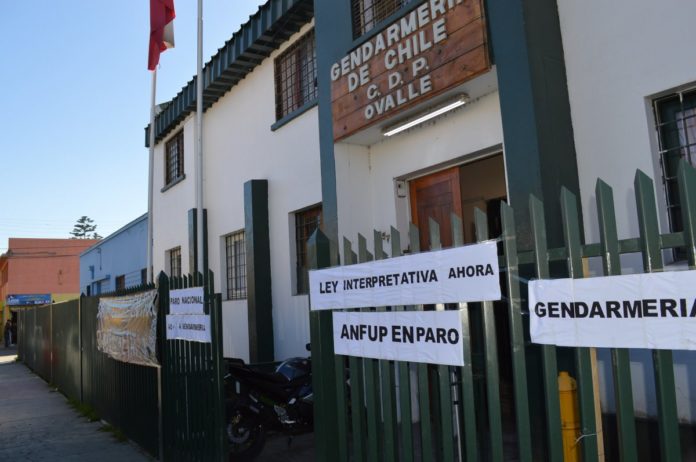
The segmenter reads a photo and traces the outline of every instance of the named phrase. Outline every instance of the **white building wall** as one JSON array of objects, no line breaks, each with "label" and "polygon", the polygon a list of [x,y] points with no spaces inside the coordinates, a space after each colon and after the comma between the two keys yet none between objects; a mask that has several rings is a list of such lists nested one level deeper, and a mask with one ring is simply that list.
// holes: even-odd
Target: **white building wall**
[{"label": "white building wall", "polygon": [[[188,248],[188,222],[187,211],[195,206],[195,178],[194,165],[195,121],[194,117],[189,116],[161,142],[156,145],[154,150],[153,205],[153,265],[155,278],[161,271],[168,271],[168,265],[166,252],[170,249],[180,246],[182,258],[182,274],[189,273]],[[164,146],[182,127],[184,131],[184,169],[185,179],[169,188],[164,192],[160,192],[165,184],[165,169]]]},{"label": "white building wall", "polygon": [[[651,1],[645,0],[591,1],[558,0],[558,4],[578,165],[581,195],[587,242],[598,242],[599,238],[594,189],[596,179],[600,177],[614,188],[619,238],[637,237],[638,233],[633,184],[635,169],[639,168],[655,180],[662,232],[667,232],[668,228],[651,103],[654,97],[682,86],[696,84],[696,29],[693,24],[696,17],[696,2],[677,0]],[[696,361],[693,353],[675,352],[675,373],[678,391],[680,418],[693,421],[696,417]],[[647,352],[635,351],[632,355],[632,373],[636,411],[640,414],[654,415],[656,411],[651,355]],[[601,351],[602,398],[604,409],[611,411],[614,407],[611,383],[611,363],[607,352]],[[643,267],[639,256],[623,256],[624,272],[640,272]],[[593,272],[597,274],[597,265],[594,261]]]},{"label": "white building wall", "polygon": [[[371,252],[373,247],[373,229],[389,233],[391,226],[396,226],[402,236],[401,242],[404,249],[408,246],[408,223],[410,219],[409,199],[397,197],[395,179],[410,178],[415,171],[420,176],[439,165],[458,159],[461,163],[473,158],[478,153],[502,144],[503,136],[498,94],[494,91],[432,122],[383,140],[368,147],[339,143],[335,145],[338,196],[339,234],[348,238],[353,242],[353,248],[357,249],[357,234],[361,233],[367,238]],[[384,248],[390,254],[390,243],[384,242]]]},{"label": "white building wall", "polygon": [[595,179],[601,177],[614,188],[619,238],[637,237],[637,229],[633,185],[635,169],[639,168],[655,179],[662,211],[662,229],[665,233],[668,228],[664,207],[651,102],[654,96],[687,84],[696,84],[696,53],[693,46],[696,40],[696,28],[692,26],[696,13],[696,2],[632,0],[578,2],[571,0],[558,1],[579,172],[583,209],[588,223],[586,237],[596,242],[599,238],[594,201]]},{"label": "white building wall", "polygon": [[[313,108],[274,131],[270,128],[275,122],[274,57],[311,28],[309,23],[216,103],[204,115],[204,205],[208,212],[208,243],[210,268],[215,272],[214,284],[225,300],[225,267],[224,236],[244,228],[244,183],[253,179],[264,179],[268,181],[270,247],[275,355],[278,360],[292,356],[306,356],[305,344],[309,341],[308,297],[293,295],[294,251],[294,211],[321,202],[321,192],[317,108]],[[185,245],[188,240],[186,211],[194,206],[195,173],[192,156],[186,168],[186,184],[181,196],[167,197],[178,185],[163,194],[156,194],[156,202],[166,203],[171,214],[177,215],[167,222],[168,231],[155,229],[156,241],[162,235],[166,242],[181,240],[183,260],[187,260],[188,251]],[[248,329],[248,314],[246,300],[223,301],[224,356],[249,360]],[[186,149],[194,141],[193,133],[185,132]],[[161,165],[162,153],[160,144],[157,157]],[[193,126],[194,119],[192,115],[185,124]],[[155,260],[156,271],[162,263]]]}]

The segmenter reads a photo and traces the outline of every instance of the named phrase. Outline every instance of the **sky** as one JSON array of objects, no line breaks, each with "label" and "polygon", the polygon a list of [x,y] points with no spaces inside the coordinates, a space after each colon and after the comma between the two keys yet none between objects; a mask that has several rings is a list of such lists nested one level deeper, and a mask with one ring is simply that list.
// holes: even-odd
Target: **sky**
[{"label": "sky", "polygon": [[[149,123],[151,75],[147,68],[149,28],[149,0],[0,0],[0,182],[0,253],[6,251],[8,237],[42,237],[67,238],[77,219],[84,215],[93,219],[99,235],[106,236],[147,211],[148,150],[144,146],[144,127]],[[196,20],[197,2],[193,0],[175,0],[176,16],[174,24],[175,47],[161,54],[157,85],[157,103],[168,101],[196,74]],[[204,0],[204,61],[208,60],[266,0]]]}]

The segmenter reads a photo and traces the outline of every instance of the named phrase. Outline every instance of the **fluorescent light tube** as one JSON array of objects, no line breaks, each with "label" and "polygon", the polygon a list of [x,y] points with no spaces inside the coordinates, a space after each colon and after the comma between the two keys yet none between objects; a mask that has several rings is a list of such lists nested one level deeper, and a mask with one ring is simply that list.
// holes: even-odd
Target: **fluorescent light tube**
[{"label": "fluorescent light tube", "polygon": [[390,127],[384,131],[383,135],[389,137],[413,127],[461,106],[467,103],[468,99],[468,95],[459,95],[456,100],[443,106],[426,113],[412,120],[406,121],[405,123]]}]

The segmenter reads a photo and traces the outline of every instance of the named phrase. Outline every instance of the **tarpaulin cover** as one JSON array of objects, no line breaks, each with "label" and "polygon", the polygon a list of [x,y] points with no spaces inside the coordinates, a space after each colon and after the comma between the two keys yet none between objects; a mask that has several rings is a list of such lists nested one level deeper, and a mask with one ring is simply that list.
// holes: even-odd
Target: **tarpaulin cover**
[{"label": "tarpaulin cover", "polygon": [[101,351],[114,359],[124,362],[150,366],[159,366],[156,356],[157,301],[157,290],[151,291],[116,297],[105,297],[100,299],[97,317],[97,347]]}]

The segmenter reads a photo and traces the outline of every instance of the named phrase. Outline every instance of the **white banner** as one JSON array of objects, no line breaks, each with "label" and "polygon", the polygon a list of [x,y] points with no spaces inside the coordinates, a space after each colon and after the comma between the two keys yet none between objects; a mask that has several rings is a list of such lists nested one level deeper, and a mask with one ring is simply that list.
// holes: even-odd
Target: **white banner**
[{"label": "white banner", "polygon": [[491,241],[483,243],[444,250],[420,253],[366,263],[310,271],[310,305],[312,310],[443,303],[492,300],[500,300],[500,290],[496,243]]},{"label": "white banner", "polygon": [[211,343],[211,338],[210,315],[166,315],[166,322],[167,328],[166,339],[171,340],[177,339],[207,343]]},{"label": "white banner", "polygon": [[572,346],[696,350],[696,271],[674,271],[668,272],[576,279],[542,280],[530,281],[529,289],[530,332],[532,341],[536,343]]},{"label": "white banner", "polygon": [[379,359],[460,366],[464,366],[462,340],[462,328],[460,310],[454,311],[402,311],[380,312],[333,312],[334,349],[336,354]]},{"label": "white banner", "polygon": [[170,290],[170,314],[204,314],[204,296],[203,287],[194,287],[190,288]]}]

